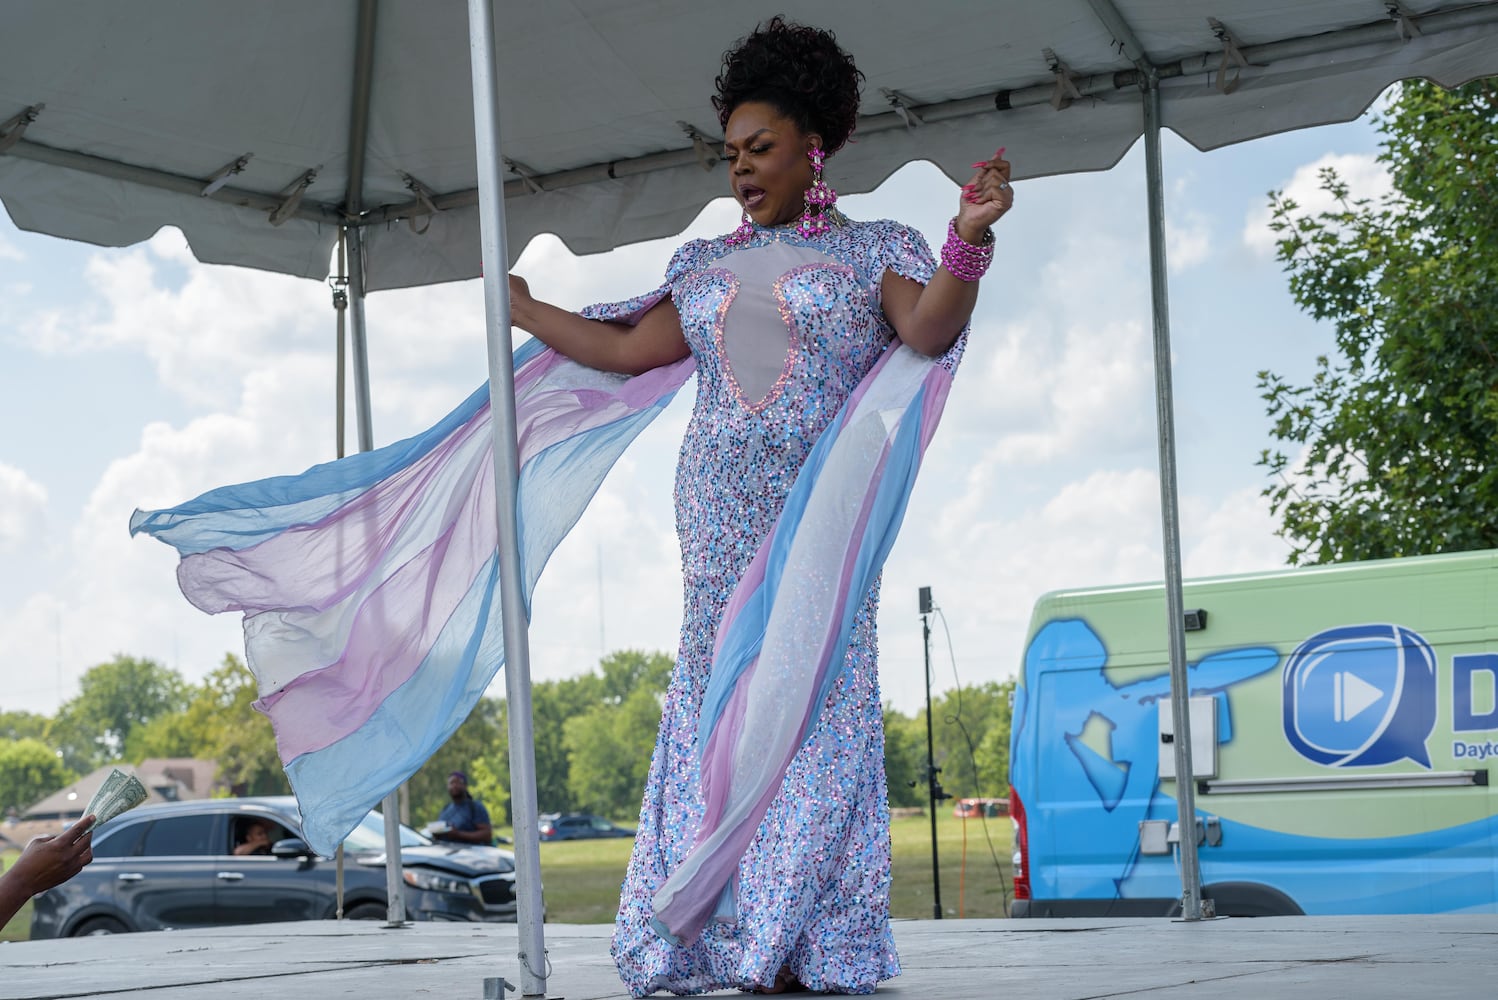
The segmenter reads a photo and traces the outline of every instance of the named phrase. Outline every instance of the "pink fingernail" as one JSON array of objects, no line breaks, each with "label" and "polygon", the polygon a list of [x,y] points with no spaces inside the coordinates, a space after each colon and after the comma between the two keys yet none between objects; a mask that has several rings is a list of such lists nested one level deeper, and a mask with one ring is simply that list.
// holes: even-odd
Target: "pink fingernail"
[{"label": "pink fingernail", "polygon": [[996,153],[994,159],[1001,159],[1005,151],[1006,147],[1000,147]]},{"label": "pink fingernail", "polygon": [[981,161],[976,163],[971,164],[972,168],[980,168],[987,167],[988,163],[985,161]]}]

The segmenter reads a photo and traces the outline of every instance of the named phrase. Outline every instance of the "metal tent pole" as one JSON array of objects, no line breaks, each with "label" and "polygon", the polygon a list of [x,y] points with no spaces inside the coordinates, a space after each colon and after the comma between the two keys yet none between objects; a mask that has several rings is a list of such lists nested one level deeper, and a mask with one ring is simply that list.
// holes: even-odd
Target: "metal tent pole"
[{"label": "metal tent pole", "polygon": [[1202,918],[1201,883],[1197,847],[1189,714],[1189,681],[1186,673],[1178,494],[1175,453],[1163,178],[1160,70],[1150,58],[1128,22],[1111,0],[1089,0],[1089,5],[1137,68],[1143,91],[1143,119],[1146,160],[1147,210],[1152,308],[1158,444],[1171,698],[1182,882],[1182,916],[1192,922]]},{"label": "metal tent pole", "polygon": [[1182,917],[1189,922],[1202,919],[1201,879],[1197,847],[1189,710],[1189,681],[1186,667],[1178,495],[1174,433],[1169,316],[1169,298],[1165,239],[1160,97],[1159,80],[1151,76],[1144,92],[1144,110],[1150,270],[1154,339],[1154,358],[1167,621],[1170,664],[1170,686],[1182,885]]},{"label": "metal tent pole", "polygon": [[[350,296],[351,338],[354,374],[359,450],[363,452],[373,449],[373,436],[364,303],[366,286],[363,235],[358,223],[362,210],[362,190],[368,127],[377,13],[376,0],[360,0],[356,25],[354,71],[348,135],[348,176],[343,213],[353,224],[346,227]],[[402,927],[406,917],[400,843],[398,794],[394,789],[382,802],[385,832],[387,897],[387,927]]]},{"label": "metal tent pole", "polygon": [[[364,303],[364,271],[362,229],[351,225],[347,230],[349,285],[350,338],[353,367],[356,418],[359,451],[371,451],[373,443],[370,385]],[[387,927],[401,927],[406,919],[403,872],[401,860],[399,833],[399,807],[397,791],[392,790],[382,802],[385,830],[387,901]]]},{"label": "metal tent pole", "polygon": [[509,258],[506,239],[497,84],[495,31],[491,0],[468,0],[470,45],[488,355],[499,546],[500,593],[503,619],[517,897],[517,915],[522,996],[544,996],[547,979],[539,857],[539,843],[527,621],[517,537],[518,449],[515,424],[515,400],[508,278]]}]

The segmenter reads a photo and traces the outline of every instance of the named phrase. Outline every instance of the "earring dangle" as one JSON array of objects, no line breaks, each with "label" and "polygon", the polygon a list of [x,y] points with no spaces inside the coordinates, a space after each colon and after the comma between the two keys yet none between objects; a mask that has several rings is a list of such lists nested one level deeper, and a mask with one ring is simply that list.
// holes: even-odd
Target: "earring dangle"
[{"label": "earring dangle", "polygon": [[826,154],[820,147],[814,147],[807,152],[813,168],[813,183],[804,196],[805,208],[797,227],[798,234],[806,240],[824,234],[829,230],[828,211],[835,205],[837,198],[836,192],[823,181],[823,166]]},{"label": "earring dangle", "polygon": [[754,230],[753,223],[746,209],[743,213],[742,220],[739,226],[724,239],[729,246],[742,246],[747,244],[753,236]]}]

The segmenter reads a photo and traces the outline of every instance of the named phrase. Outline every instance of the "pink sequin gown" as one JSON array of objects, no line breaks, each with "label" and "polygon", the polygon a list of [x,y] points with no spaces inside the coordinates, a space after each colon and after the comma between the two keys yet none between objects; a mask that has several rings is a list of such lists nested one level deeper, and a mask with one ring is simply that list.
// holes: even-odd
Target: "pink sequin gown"
[{"label": "pink sequin gown", "polygon": [[718,623],[737,581],[775,520],[813,443],[894,336],[880,309],[880,286],[886,269],[925,283],[935,268],[921,235],[897,223],[846,223],[809,242],[788,229],[758,230],[746,246],[734,249],[722,240],[692,242],[676,253],[666,281],[698,365],[696,402],[680,453],[675,498],[685,591],[683,628],[676,666],[667,695],[611,947],[623,982],[635,997],[661,990],[681,994],[772,983],[785,965],[811,990],[866,994],[900,970],[889,926],[890,847],[876,635],[877,585],[862,601],[841,679],[825,704],[739,867],[735,922],[711,922],[696,943],[674,948],[651,930],[652,897],[692,846],[702,812],[697,769],[697,725]]}]

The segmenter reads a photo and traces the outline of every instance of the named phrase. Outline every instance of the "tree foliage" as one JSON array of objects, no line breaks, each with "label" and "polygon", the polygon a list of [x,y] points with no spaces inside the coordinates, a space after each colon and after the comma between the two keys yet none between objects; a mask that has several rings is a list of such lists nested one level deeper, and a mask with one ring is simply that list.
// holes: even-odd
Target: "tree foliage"
[{"label": "tree foliage", "polygon": [[603,698],[584,712],[567,720],[562,737],[568,760],[568,789],[576,808],[611,816],[628,816],[638,811],[661,717],[663,699],[674,661],[664,654],[626,651],[611,654],[601,662]]},{"label": "tree foliage", "polygon": [[889,803],[894,808],[922,806],[928,801],[925,780],[926,752],[923,722],[917,732],[916,720],[905,716],[886,703],[883,711],[886,775]]},{"label": "tree foliage", "polygon": [[285,794],[290,791],[276,748],[273,729],[268,719],[252,707],[259,694],[252,674],[238,657],[228,653],[222,664],[207,676],[201,684],[187,688],[187,702],[181,711],[157,717],[144,725],[135,727],[127,738],[124,756],[134,763],[154,757],[190,757],[217,761],[219,778],[237,795]]},{"label": "tree foliage", "polygon": [[[1008,743],[1011,728],[1013,680],[952,690],[935,698],[932,704],[932,754],[943,790],[952,797],[1001,797],[1007,794]],[[925,710],[907,717],[885,706],[886,771],[891,806],[926,806],[930,803],[927,781],[928,754]]]},{"label": "tree foliage", "polygon": [[55,751],[39,740],[28,737],[0,744],[0,813],[7,813],[13,808],[20,812],[58,790],[76,777],[66,767]]},{"label": "tree foliage", "polygon": [[90,668],[81,678],[79,695],[63,705],[47,732],[47,739],[63,752],[65,765],[83,774],[111,761],[121,760],[132,731],[160,717],[181,711],[188,701],[188,688],[180,674],[152,660],[116,655],[112,660]]},{"label": "tree foliage", "polygon": [[[585,809],[623,818],[637,811],[660,714],[659,700],[669,682],[674,660],[665,654],[630,650],[613,652],[601,660],[597,670],[574,678],[534,683],[531,690],[533,743],[539,809],[545,813]],[[492,701],[492,721],[461,767],[469,772],[471,792],[484,801],[497,825],[511,822],[508,708],[503,700]],[[435,813],[446,800],[445,791],[434,801],[412,781],[412,800]]]},{"label": "tree foliage", "polygon": [[1271,194],[1272,225],[1293,296],[1303,310],[1335,327],[1336,357],[1320,357],[1309,385],[1296,385],[1267,370],[1258,377],[1278,445],[1260,456],[1273,481],[1264,491],[1291,547],[1290,563],[1316,563],[1498,547],[1498,522],[1489,515],[1498,500],[1498,463],[1491,461],[1498,434],[1498,78],[1477,81],[1449,91],[1425,81],[1406,82],[1377,127],[1383,135],[1379,160],[1390,172],[1394,191],[1382,199],[1355,198],[1334,169],[1322,171],[1322,187],[1336,201],[1333,209],[1309,215],[1281,192]]},{"label": "tree foliage", "polygon": [[[470,794],[484,802],[496,826],[507,822],[509,773],[507,765],[498,769],[503,782],[498,784],[492,764],[493,759],[505,760],[508,756],[504,703],[497,699],[483,697],[455,733],[407,782],[411,822],[418,827],[435,820],[449,800],[446,785],[448,776],[455,770],[468,774]],[[490,770],[479,766],[486,760],[491,760]]]},{"label": "tree foliage", "polygon": [[[55,719],[14,712],[0,713],[0,733],[47,733],[47,742],[21,736],[0,747],[0,805],[29,805],[74,779],[65,761],[70,747],[88,770],[117,744],[114,758],[137,763],[151,757],[186,757],[218,760],[220,777],[236,795],[280,794],[289,790],[268,719],[252,707],[258,693],[254,679],[237,656],[231,655],[195,686],[151,661],[119,657],[86,673],[81,695],[66,704]],[[531,691],[538,802],[541,811],[587,810],[623,820],[637,815],[674,662],[665,653],[628,650],[611,653],[588,675],[534,684]],[[936,762],[945,788],[954,796],[1004,795],[1012,683],[991,683],[940,696],[933,705]],[[410,821],[418,827],[434,820],[448,800],[445,781],[453,769],[468,773],[470,792],[485,802],[497,827],[511,823],[508,705],[502,698],[483,698],[458,730],[407,783]],[[927,802],[925,713],[906,715],[884,706],[886,768],[891,806],[924,806]],[[144,685],[113,714],[105,711],[104,698],[134,680]]]},{"label": "tree foliage", "polygon": [[0,711],[0,740],[10,740],[35,739],[44,741],[50,721],[47,716],[23,711]]}]

